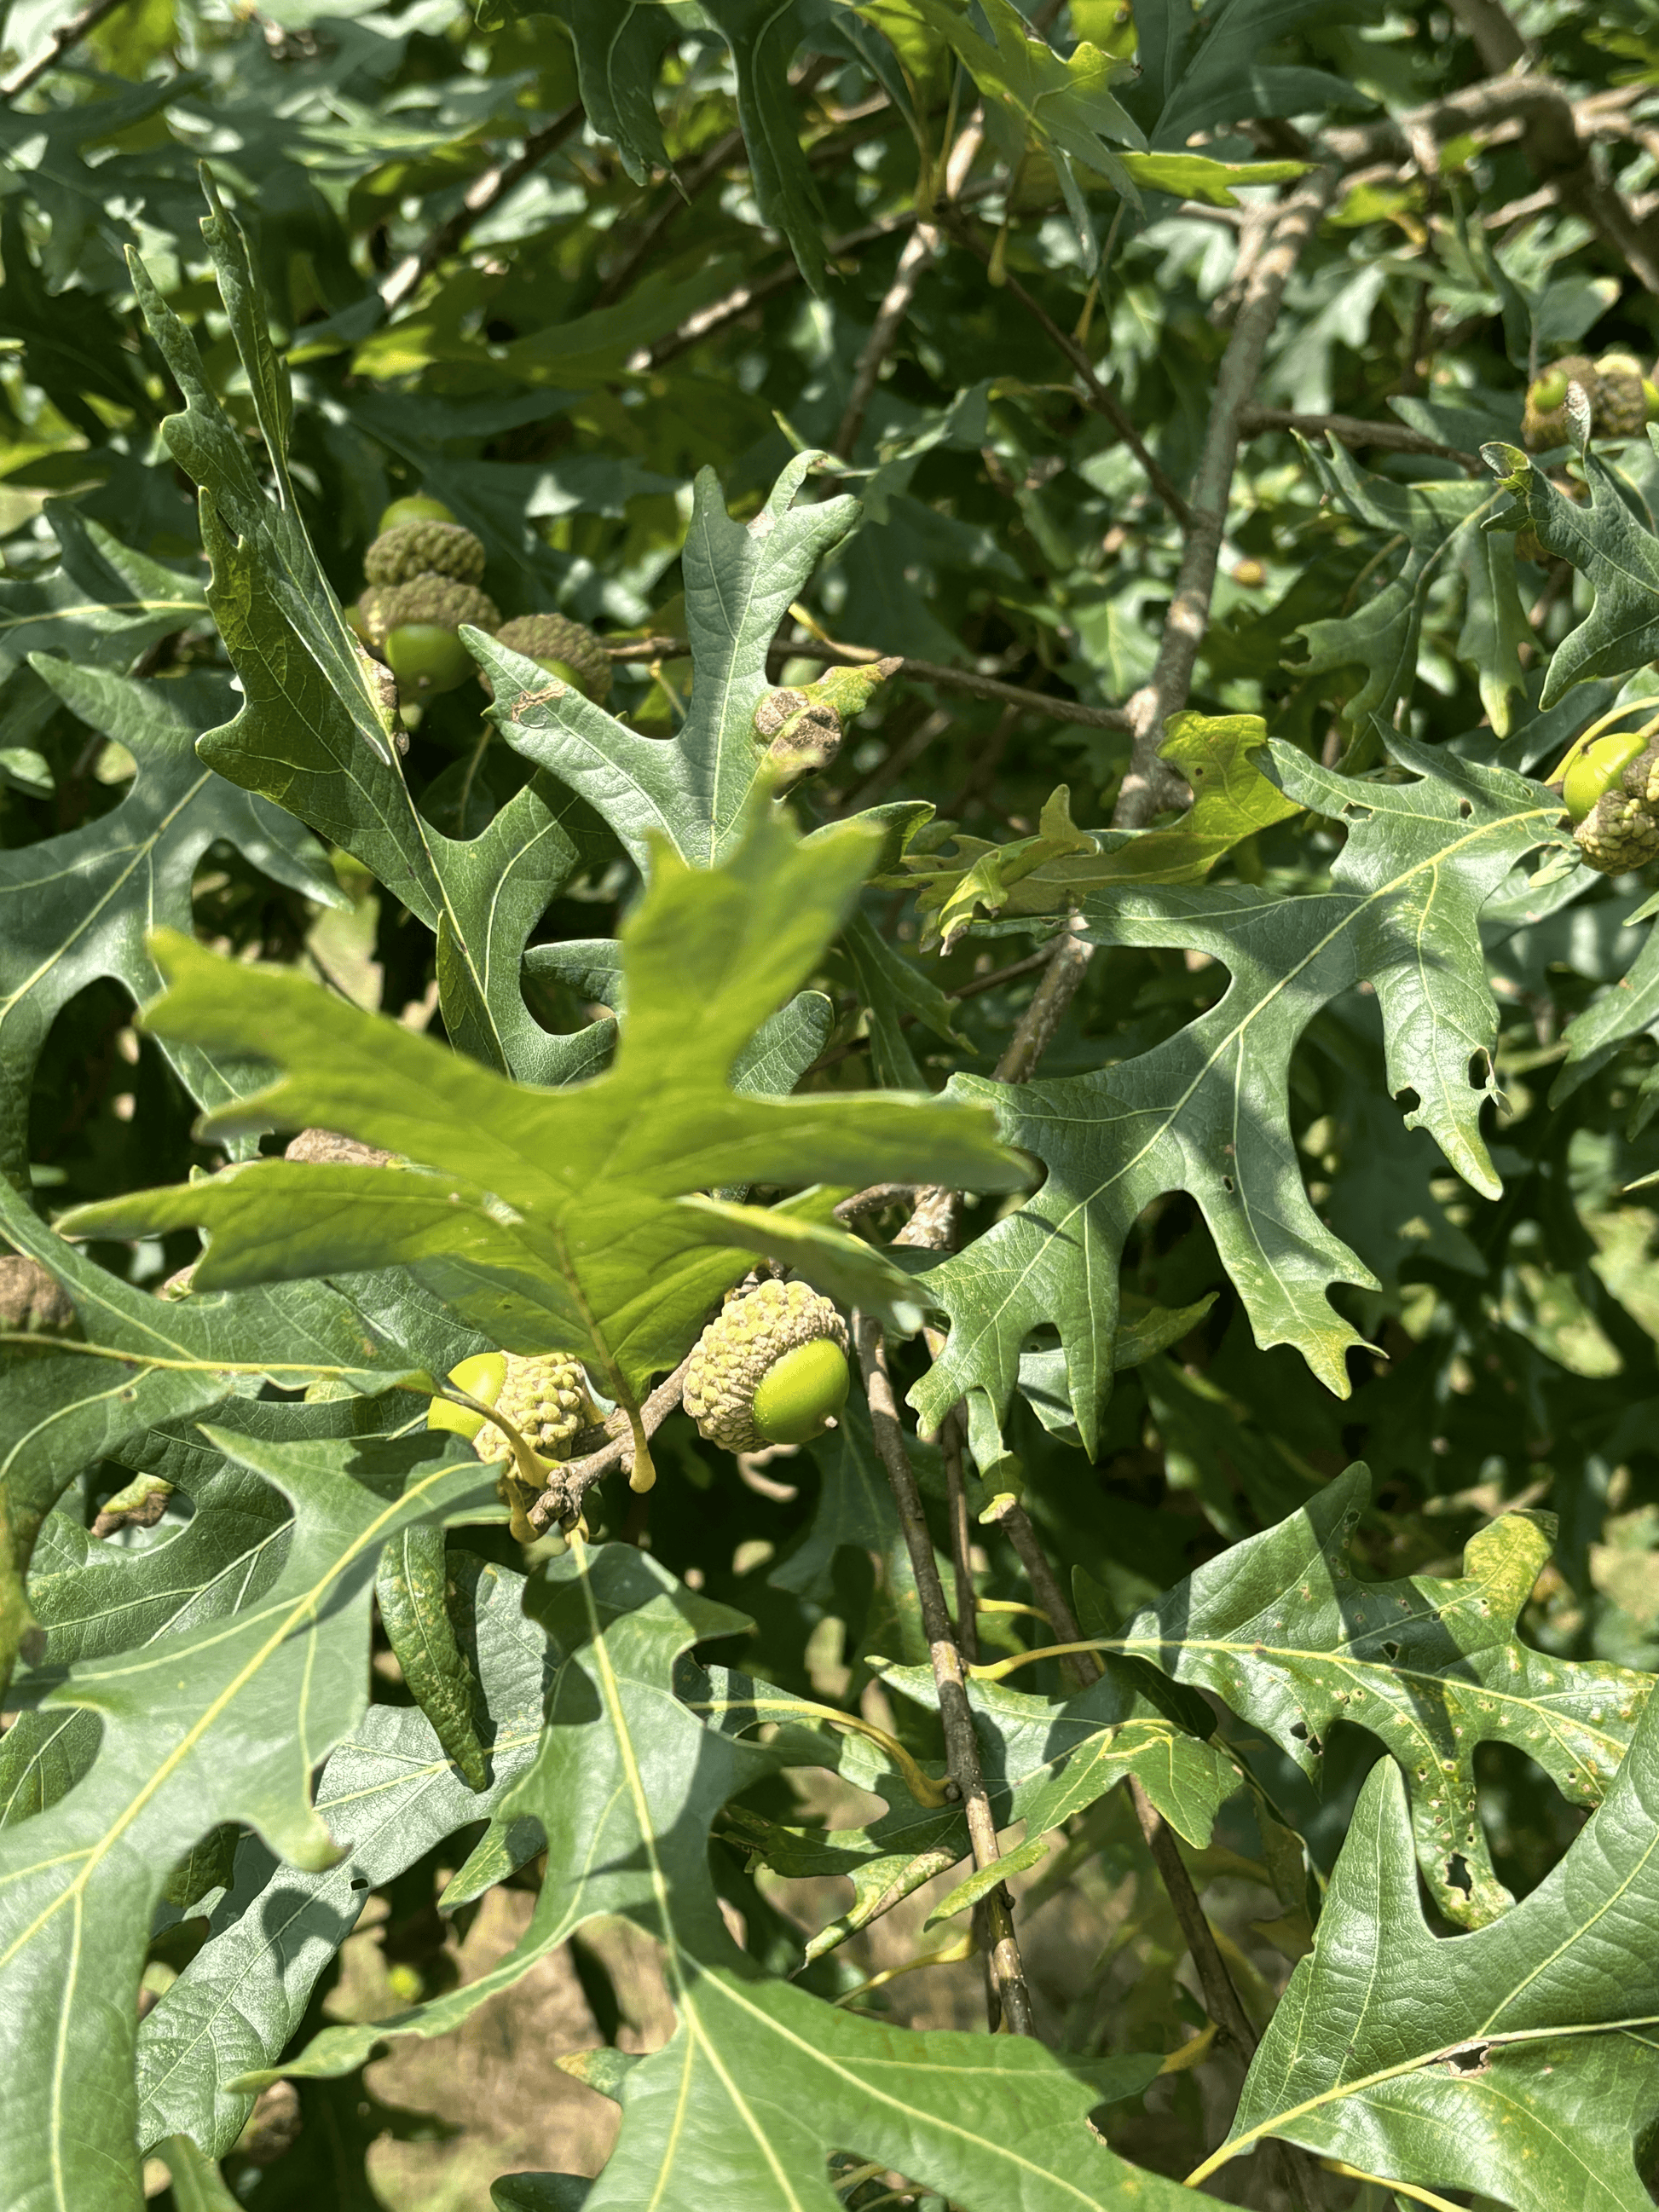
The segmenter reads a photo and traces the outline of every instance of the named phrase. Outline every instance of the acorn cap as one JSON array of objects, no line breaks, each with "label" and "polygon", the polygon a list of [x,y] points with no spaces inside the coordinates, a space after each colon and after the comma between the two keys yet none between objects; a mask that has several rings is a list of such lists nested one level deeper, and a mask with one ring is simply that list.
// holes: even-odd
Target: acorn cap
[{"label": "acorn cap", "polygon": [[1602,872],[1616,875],[1632,871],[1659,855],[1659,817],[1625,791],[1609,790],[1575,830],[1574,836],[1587,864]]},{"label": "acorn cap", "polygon": [[1596,387],[1592,394],[1593,425],[1596,435],[1612,438],[1629,438],[1639,435],[1648,418],[1640,366],[1628,356],[1607,356],[1596,364]]},{"label": "acorn cap", "polygon": [[429,625],[453,630],[465,623],[493,633],[501,621],[495,604],[476,586],[434,574],[425,574],[407,584],[369,587],[356,604],[369,644],[383,656],[386,640],[392,630],[409,625]]},{"label": "acorn cap", "polygon": [[1656,734],[1648,743],[1644,751],[1625,767],[1622,776],[1623,787],[1626,795],[1659,817],[1659,734]]},{"label": "acorn cap", "polygon": [[454,522],[417,520],[399,524],[376,538],[369,547],[364,559],[364,574],[369,586],[398,586],[429,574],[473,585],[481,582],[486,559],[484,545],[472,532]]},{"label": "acorn cap", "polygon": [[757,1390],[776,1363],[792,1350],[818,1340],[830,1340],[845,1356],[851,1344],[846,1325],[834,1304],[804,1282],[768,1279],[746,1291],[729,1293],[723,1310],[705,1329],[691,1356],[682,1400],[704,1438],[734,1454],[757,1449],[765,1440],[753,1421]]},{"label": "acorn cap", "polygon": [[514,617],[496,631],[497,641],[533,660],[560,660],[573,672],[583,693],[596,704],[604,704],[612,687],[613,672],[610,657],[596,635],[584,625],[556,612],[544,612]]},{"label": "acorn cap", "polygon": [[[589,1395],[586,1370],[574,1354],[556,1351],[533,1356],[504,1353],[505,1375],[491,1401],[513,1422],[533,1450],[544,1458],[566,1458],[572,1441],[583,1429],[596,1425],[600,1418]],[[494,1425],[483,1425],[472,1442],[479,1457],[487,1462],[512,1463],[512,1448],[505,1433]]]}]

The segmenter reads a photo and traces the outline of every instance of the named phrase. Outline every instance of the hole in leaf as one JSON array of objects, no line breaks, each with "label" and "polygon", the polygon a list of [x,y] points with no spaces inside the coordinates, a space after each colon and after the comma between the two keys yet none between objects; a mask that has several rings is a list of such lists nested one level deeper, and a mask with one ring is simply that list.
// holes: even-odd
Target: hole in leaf
[{"label": "hole in leaf", "polygon": [[1445,1880],[1449,1887],[1458,1889],[1466,1896],[1473,1896],[1474,1884],[1467,1860],[1461,1852],[1453,1852],[1447,1859],[1444,1869]]},{"label": "hole in leaf", "polygon": [[1471,817],[1474,810],[1472,804],[1467,798],[1460,801],[1458,811],[1461,817],[1466,819]]},{"label": "hole in leaf", "polygon": [[1222,1180],[1224,1190],[1231,1194],[1235,1189],[1235,1184],[1233,1179],[1230,1176],[1224,1176]]},{"label": "hole in leaf", "polygon": [[1485,2073],[1490,2067],[1490,2046],[1480,2043],[1449,2054],[1446,2063],[1449,2070],[1466,2076]]},{"label": "hole in leaf", "polygon": [[1301,1721],[1291,1725],[1290,1732],[1292,1736],[1307,1744],[1310,1752],[1316,1756],[1321,1753],[1322,1747],[1320,1739]]},{"label": "hole in leaf", "polygon": [[1489,1055],[1483,1048],[1471,1054],[1468,1065],[1468,1079],[1471,1087],[1484,1091],[1489,1085],[1492,1076],[1492,1066]]},{"label": "hole in leaf", "polygon": [[1379,1647],[1382,1656],[1390,1665],[1397,1664],[1401,1656],[1401,1647],[1397,1641],[1385,1641]]},{"label": "hole in leaf", "polygon": [[1404,1112],[1408,1115],[1415,1114],[1419,1110],[1421,1103],[1420,1095],[1412,1086],[1407,1086],[1396,1094],[1398,1103]]}]

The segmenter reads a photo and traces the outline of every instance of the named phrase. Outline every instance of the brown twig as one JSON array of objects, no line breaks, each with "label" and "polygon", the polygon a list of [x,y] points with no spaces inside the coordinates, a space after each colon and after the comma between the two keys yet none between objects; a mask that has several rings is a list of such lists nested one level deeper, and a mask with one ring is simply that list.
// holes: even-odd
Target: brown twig
[{"label": "brown twig", "polygon": [[[621,1425],[606,1445],[561,1466],[544,1492],[527,1508],[526,1518],[539,1533],[568,1523],[580,1513],[585,1492],[616,1467],[631,1471],[633,1455],[630,1433],[622,1415],[611,1417]],[[691,1358],[690,1353],[677,1369],[647,1395],[640,1411],[647,1439],[653,1436],[679,1404]]]},{"label": "brown twig", "polygon": [[[889,1478],[912,1566],[936,1686],[949,1774],[960,1794],[975,1868],[982,1871],[997,1864],[1000,1856],[994,1818],[984,1781],[961,1655],[952,1628],[889,1375],[879,1320],[856,1314],[854,1334],[877,1449]],[[1002,2020],[1012,2033],[1028,2036],[1035,2033],[1030,1996],[1006,1888],[1000,1885],[983,1900],[991,1983]]]},{"label": "brown twig", "polygon": [[1158,757],[1166,717],[1184,706],[1208,617],[1245,410],[1252,402],[1265,349],[1289,278],[1336,192],[1340,175],[1335,165],[1325,161],[1303,179],[1279,206],[1268,243],[1255,264],[1218,374],[1206,440],[1192,494],[1192,520],[1152,678],[1127,703],[1134,739],[1132,757],[1114,813],[1115,826],[1137,828],[1180,799],[1181,780]]},{"label": "brown twig", "polygon": [[881,1183],[871,1186],[837,1204],[834,1210],[836,1220],[845,1224],[879,1211],[913,1195],[918,1186],[906,1183]]},{"label": "brown twig", "polygon": [[408,256],[391,272],[380,287],[382,301],[388,310],[394,310],[410,296],[441,262],[459,249],[474,225],[507,197],[581,123],[584,109],[579,104],[565,110],[550,124],[528,137],[520,155],[509,161],[495,163],[475,178],[465,191],[460,208],[437,227],[416,254]]},{"label": "brown twig", "polygon": [[842,459],[851,459],[883,366],[896,342],[918,285],[938,250],[939,233],[930,223],[919,222],[901,252],[896,270],[856,363],[848,402],[830,448]]},{"label": "brown twig", "polygon": [[[1063,939],[1054,939],[1031,955],[981,977],[973,977],[945,994],[953,1002],[977,995],[1048,965]],[[858,1036],[830,1048],[812,1063],[806,1073],[817,1073],[866,1048],[868,1039]],[[878,1210],[873,1203],[867,1207],[850,1199],[836,1209],[838,1219],[854,1218],[854,1212],[844,1212],[842,1207],[849,1207],[859,1212]],[[908,1194],[917,1187],[908,1185],[877,1185],[871,1189]],[[908,1029],[921,1018],[908,1012],[899,1017],[899,1028]],[[858,1194],[860,1200],[869,1194]]]},{"label": "brown twig", "polygon": [[[1130,726],[1126,708],[1096,707],[1009,684],[975,672],[951,668],[908,657],[902,657],[895,673],[918,682],[1042,714],[1050,718],[1085,726],[1124,730]],[[773,646],[772,659],[779,665],[792,658],[844,665],[870,665],[885,657],[877,649],[808,638],[786,640]]]},{"label": "brown twig", "polygon": [[0,83],[0,100],[9,102],[34,84],[59,62],[64,54],[82,40],[118,7],[124,0],[90,0],[90,3],[61,24],[52,34],[46,47],[33,59],[15,70]]},{"label": "brown twig", "polygon": [[[1005,277],[1006,288],[1066,357],[1085,385],[1084,403],[1109,422],[1135,458],[1153,491],[1185,528],[1191,519],[1186,500],[1144,444],[1130,416],[1113,392],[1101,382],[1085,349],[1048,314],[1034,296],[1011,274]],[[965,222],[953,217],[950,225],[951,237],[988,265],[994,250],[977,237]]]},{"label": "brown twig", "polygon": [[963,1433],[959,1415],[954,1411],[941,1427],[940,1442],[946,1478],[948,1516],[953,1568],[956,1639],[963,1661],[971,1667],[979,1658],[976,1598],[971,1556],[971,1533],[963,1471]]},{"label": "brown twig", "polygon": [[1403,423],[1367,420],[1340,414],[1308,413],[1250,404],[1240,412],[1240,431],[1246,437],[1270,431],[1296,431],[1310,439],[1330,434],[1349,447],[1375,448],[1450,459],[1471,472],[1479,471],[1482,465],[1478,457],[1413,429]]},{"label": "brown twig", "polygon": [[1049,953],[1046,972],[1018,1022],[993,1073],[995,1079],[1013,1085],[1028,1079],[1058,1027],[1087,967],[1094,948],[1076,933],[1075,924],[1058,938]]}]

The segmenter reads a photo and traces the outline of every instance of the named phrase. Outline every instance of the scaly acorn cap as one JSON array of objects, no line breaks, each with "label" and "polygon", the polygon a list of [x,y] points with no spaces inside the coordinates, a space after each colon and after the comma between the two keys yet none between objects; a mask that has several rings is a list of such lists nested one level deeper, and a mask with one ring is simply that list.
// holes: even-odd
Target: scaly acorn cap
[{"label": "scaly acorn cap", "polygon": [[[554,1461],[568,1457],[572,1441],[585,1428],[597,1425],[600,1418],[589,1395],[586,1371],[580,1361],[572,1353],[556,1351],[538,1355],[500,1354],[506,1369],[498,1390],[489,1395],[478,1389],[471,1394],[499,1408],[538,1455]],[[512,1464],[512,1448],[503,1430],[485,1422],[472,1439],[475,1451],[483,1461]]]},{"label": "scaly acorn cap", "polygon": [[[748,1290],[728,1294],[722,1312],[706,1328],[692,1353],[682,1400],[704,1438],[734,1454],[757,1449],[768,1441],[799,1442],[817,1431],[846,1395],[846,1359],[850,1342],[846,1325],[834,1304],[804,1282],[767,1279]],[[757,1397],[775,1370],[787,1356],[819,1343],[839,1352],[842,1364],[838,1379],[832,1361],[824,1361],[825,1374],[811,1378],[825,1396],[823,1409],[800,1432],[769,1436],[757,1423]],[[781,1425],[770,1419],[766,1425],[775,1431]]]},{"label": "scaly acorn cap", "polygon": [[1618,788],[1607,791],[1575,829],[1574,835],[1586,864],[1600,872],[1616,876],[1632,871],[1659,855],[1659,818],[1644,805]]},{"label": "scaly acorn cap", "polygon": [[1594,430],[1597,436],[1626,439],[1639,435],[1648,418],[1640,366],[1631,356],[1607,354],[1595,363],[1596,386],[1592,395]]},{"label": "scaly acorn cap", "polygon": [[1656,734],[1648,743],[1644,751],[1623,768],[1622,787],[1626,795],[1659,818],[1659,734]]},{"label": "scaly acorn cap", "polygon": [[430,625],[453,630],[465,623],[493,633],[501,619],[495,603],[476,586],[432,574],[404,584],[369,587],[356,603],[364,636],[373,650],[383,657],[386,640],[392,630],[409,625]]},{"label": "scaly acorn cap", "polygon": [[[612,688],[613,671],[610,656],[596,635],[584,625],[556,612],[544,612],[514,617],[496,631],[497,642],[536,661],[560,661],[571,670],[586,697],[603,706]],[[485,689],[494,691],[486,677]]]},{"label": "scaly acorn cap", "polygon": [[481,582],[487,558],[483,543],[471,532],[455,522],[415,520],[398,525],[377,538],[368,550],[364,562],[365,578],[370,586],[396,586],[410,582],[422,575],[434,574],[474,586]]}]

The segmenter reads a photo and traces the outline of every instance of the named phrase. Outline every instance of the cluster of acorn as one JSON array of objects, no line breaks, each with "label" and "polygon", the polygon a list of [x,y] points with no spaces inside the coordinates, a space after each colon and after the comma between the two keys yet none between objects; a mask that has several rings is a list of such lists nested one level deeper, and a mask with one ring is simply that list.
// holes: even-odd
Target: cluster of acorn
[{"label": "cluster of acorn", "polygon": [[1571,757],[1562,780],[1562,800],[1574,825],[1574,837],[1587,864],[1601,872],[1617,875],[1636,869],[1659,855],[1659,735],[1648,727],[1632,732],[1612,732],[1596,738]]},{"label": "cluster of acorn", "polygon": [[[802,1281],[768,1279],[728,1294],[720,1315],[703,1330],[689,1363],[682,1401],[704,1437],[735,1455],[772,1443],[804,1443],[831,1425],[848,1394],[848,1329],[836,1306]],[[532,1357],[495,1352],[461,1361],[447,1379],[479,1406],[500,1410],[539,1459],[551,1463],[568,1458],[577,1435],[599,1422],[585,1370],[574,1353],[556,1351]],[[518,1516],[530,1502],[514,1473],[515,1459],[510,1438],[483,1413],[443,1397],[431,1401],[427,1425],[465,1436],[482,1460],[502,1465],[502,1489]]]},{"label": "cluster of acorn", "polygon": [[1611,351],[1594,362],[1587,356],[1571,356],[1559,358],[1542,372],[1528,390],[1522,433],[1528,449],[1540,452],[1569,442],[1571,431],[1565,406],[1571,385],[1582,387],[1589,404],[1591,436],[1625,439],[1638,435],[1646,422],[1659,420],[1659,386],[1650,379],[1633,356]]},{"label": "cluster of acorn", "polygon": [[365,556],[366,589],[347,616],[367,649],[392,671],[403,704],[420,704],[432,695],[453,690],[476,674],[490,689],[458,634],[464,623],[484,630],[600,705],[611,686],[611,663],[599,641],[584,626],[556,613],[531,614],[506,621],[481,585],[486,562],[485,546],[440,501],[417,495],[393,501],[380,517],[379,533]]}]

